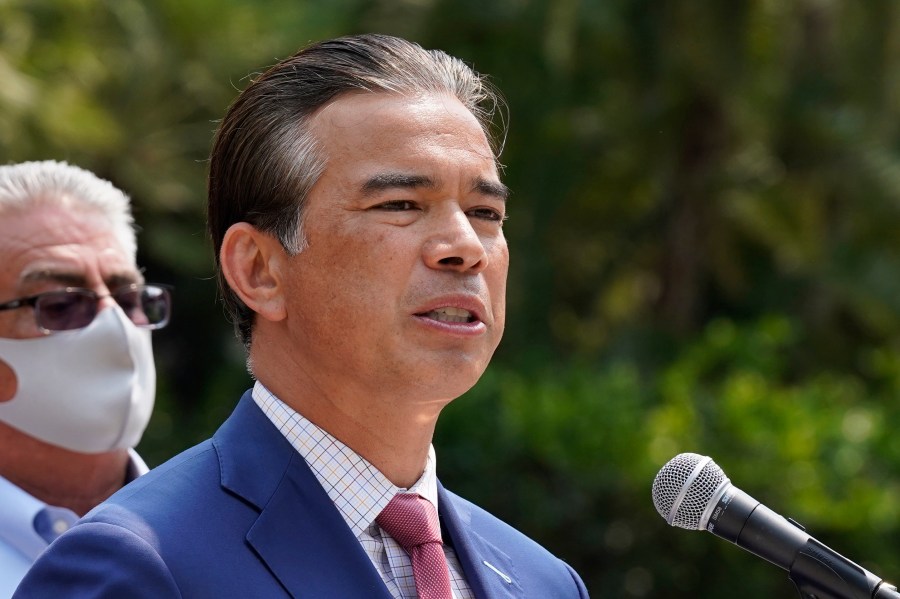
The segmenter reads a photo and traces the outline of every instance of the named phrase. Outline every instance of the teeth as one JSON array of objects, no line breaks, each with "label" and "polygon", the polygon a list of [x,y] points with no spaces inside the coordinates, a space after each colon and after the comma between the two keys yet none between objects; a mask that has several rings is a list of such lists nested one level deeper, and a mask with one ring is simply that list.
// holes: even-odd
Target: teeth
[{"label": "teeth", "polygon": [[469,322],[472,317],[470,312],[463,309],[452,307],[443,307],[427,313],[429,317],[435,320],[443,322],[460,323]]}]

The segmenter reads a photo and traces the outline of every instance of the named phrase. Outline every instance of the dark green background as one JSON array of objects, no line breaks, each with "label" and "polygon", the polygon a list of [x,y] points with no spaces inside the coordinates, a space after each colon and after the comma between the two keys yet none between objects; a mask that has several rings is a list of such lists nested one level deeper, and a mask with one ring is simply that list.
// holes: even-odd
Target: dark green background
[{"label": "dark green background", "polygon": [[807,526],[817,537],[889,579],[900,581],[900,440],[894,433],[900,410],[900,3],[893,0],[581,0],[280,0],[0,0],[0,162],[55,158],[85,166],[132,194],[148,280],[176,285],[176,313],[171,326],[154,337],[160,381],[158,406],[140,450],[153,465],[211,434],[249,384],[242,355],[215,295],[210,247],[204,228],[206,160],[216,122],[252,75],[311,41],[349,33],[376,31],[401,35],[460,57],[491,77],[506,95],[511,114],[504,180],[513,189],[507,232],[512,254],[507,334],[487,374],[475,389],[446,409],[435,440],[443,482],[518,526],[578,568],[594,597],[743,598],[796,596],[784,573],[707,534],[671,529],[655,514],[649,494],[654,475],[669,458],[685,450],[712,455],[739,487]]}]

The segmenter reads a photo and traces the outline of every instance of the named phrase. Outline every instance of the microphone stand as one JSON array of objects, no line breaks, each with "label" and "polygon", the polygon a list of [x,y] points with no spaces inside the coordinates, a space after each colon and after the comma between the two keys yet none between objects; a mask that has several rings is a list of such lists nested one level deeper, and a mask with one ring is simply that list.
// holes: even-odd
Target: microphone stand
[{"label": "microphone stand", "polygon": [[810,536],[804,547],[799,550],[796,557],[789,570],[789,578],[796,586],[802,599],[900,599],[900,594],[896,587],[886,582],[835,552]]}]

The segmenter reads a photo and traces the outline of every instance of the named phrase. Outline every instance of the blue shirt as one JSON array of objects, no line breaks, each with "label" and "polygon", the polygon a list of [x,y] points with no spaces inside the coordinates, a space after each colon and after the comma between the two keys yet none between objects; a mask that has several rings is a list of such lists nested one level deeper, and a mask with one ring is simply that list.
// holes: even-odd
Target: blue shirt
[{"label": "blue shirt", "polygon": [[[0,476],[0,599],[8,599],[32,564],[54,539],[71,527],[79,517],[71,510],[46,504]],[[148,468],[141,458],[133,450],[129,450],[129,461],[126,477],[126,483],[147,472]]]}]

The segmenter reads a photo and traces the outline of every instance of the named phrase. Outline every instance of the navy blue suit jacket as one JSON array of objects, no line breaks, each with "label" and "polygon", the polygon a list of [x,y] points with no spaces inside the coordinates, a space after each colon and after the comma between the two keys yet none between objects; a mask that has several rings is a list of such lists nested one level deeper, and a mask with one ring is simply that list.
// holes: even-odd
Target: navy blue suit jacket
[{"label": "navy blue suit jacket", "polygon": [[[105,598],[153,599],[176,598],[391,598],[374,566],[303,459],[260,410],[247,391],[233,413],[211,439],[179,455],[124,488],[94,510],[52,544],[31,569],[15,594],[14,599]],[[475,596],[487,599],[588,597],[585,587],[575,571],[531,540],[478,507],[439,487],[439,510],[446,541],[452,543]]]}]

